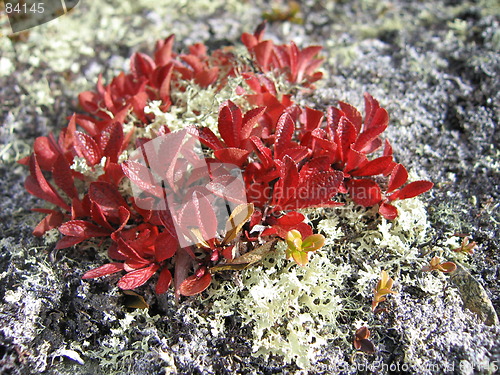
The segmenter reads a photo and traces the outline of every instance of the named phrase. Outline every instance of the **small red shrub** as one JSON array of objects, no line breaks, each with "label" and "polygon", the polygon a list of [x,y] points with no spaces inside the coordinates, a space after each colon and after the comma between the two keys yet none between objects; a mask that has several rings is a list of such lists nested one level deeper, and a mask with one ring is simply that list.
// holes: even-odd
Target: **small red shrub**
[{"label": "small red shrub", "polygon": [[[322,241],[296,210],[309,207],[341,205],[333,199],[339,194],[347,194],[358,204],[364,206],[378,205],[380,214],[391,221],[398,213],[392,201],[414,197],[430,189],[433,184],[427,181],[407,182],[408,174],[405,168],[394,161],[392,148],[387,140],[380,156],[369,158],[385,144],[381,137],[389,122],[388,114],[371,95],[366,94],[364,119],[357,108],[339,101],[339,107],[329,107],[326,113],[310,108],[301,108],[294,103],[291,94],[279,92],[270,72],[284,77],[292,86],[311,89],[322,73],[317,70],[323,60],[317,57],[322,47],[312,46],[300,49],[295,44],[277,45],[263,38],[264,26],[259,26],[254,34],[243,34],[242,40],[253,58],[251,66],[243,64],[226,48],[209,53],[203,44],[194,44],[184,55],[173,52],[174,35],[157,42],[153,56],[135,52],[130,61],[130,73],[121,73],[105,85],[100,76],[95,90],[79,94],[79,104],[86,113],[73,115],[57,138],[52,134],[35,140],[33,155],[19,161],[29,167],[30,173],[25,182],[26,191],[52,204],[55,208],[34,210],[48,215],[34,229],[35,236],[57,227],[63,236],[56,245],[60,249],[75,245],[92,238],[110,239],[108,255],[114,261],[87,272],[82,278],[89,279],[124,271],[117,285],[124,290],[142,286],[157,273],[156,293],[165,293],[173,283],[177,294],[194,295],[206,289],[211,281],[210,269],[243,255],[276,238],[288,239],[291,245],[289,255],[304,265],[307,261],[307,253],[321,247]],[[246,103],[246,111],[228,99],[219,107],[217,133],[205,126],[186,126],[183,132],[171,132],[167,123],[160,127],[153,138],[168,135],[173,142],[160,145],[157,154],[142,163],[131,158],[122,162],[124,150],[143,149],[151,138],[136,137],[133,130],[126,132],[124,125],[133,123],[135,129],[145,128],[155,120],[155,115],[143,110],[151,101],[160,101],[160,109],[166,113],[176,103],[171,91],[185,89],[187,80],[193,82],[201,89],[211,87],[220,90],[236,74],[244,78],[245,85],[236,89]],[[235,194],[234,176],[216,163],[231,164],[241,169],[247,200],[252,208],[251,213],[227,223],[218,222],[217,210],[211,206],[207,197],[211,194],[241,204]],[[200,171],[189,166],[196,158],[188,153],[179,158],[183,133],[196,137],[203,145],[211,182],[204,187],[200,186]],[[189,228],[196,238],[195,245],[180,248],[178,225]],[[122,186],[128,180],[143,191],[133,198]],[[163,203],[167,189],[171,193],[177,208],[174,213]],[[74,166],[76,162],[84,163],[93,176],[82,175]],[[226,225],[223,239],[217,239],[217,228]],[[160,176],[155,176],[149,166],[158,164]],[[240,259],[240,264],[252,264],[252,260]],[[386,184],[382,187],[379,181],[385,178]],[[189,194],[179,194],[181,188]]]}]

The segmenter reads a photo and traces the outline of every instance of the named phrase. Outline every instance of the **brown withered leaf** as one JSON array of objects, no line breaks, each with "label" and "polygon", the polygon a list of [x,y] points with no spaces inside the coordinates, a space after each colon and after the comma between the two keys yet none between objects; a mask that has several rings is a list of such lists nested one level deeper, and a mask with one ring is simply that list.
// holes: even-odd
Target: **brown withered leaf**
[{"label": "brown withered leaf", "polygon": [[250,218],[254,212],[254,208],[253,204],[241,204],[234,209],[227,221],[226,226],[226,234],[222,243],[226,244],[232,241],[241,230],[243,226]]},{"label": "brown withered leaf", "polygon": [[148,304],[142,296],[130,290],[122,290],[125,296],[125,306],[129,308],[141,309],[145,309],[150,308]]},{"label": "brown withered leaf", "polygon": [[373,354],[375,351],[375,347],[373,343],[369,340],[369,338],[371,334],[369,330],[366,326],[363,326],[356,331],[354,341],[353,343],[356,350],[360,350],[368,354]]},{"label": "brown withered leaf", "polygon": [[229,270],[241,270],[249,267],[259,262],[269,253],[274,250],[275,247],[279,240],[275,238],[275,240],[268,242],[261,246],[253,250],[248,252],[237,258],[229,262],[219,265],[210,268],[210,272],[214,273]]}]

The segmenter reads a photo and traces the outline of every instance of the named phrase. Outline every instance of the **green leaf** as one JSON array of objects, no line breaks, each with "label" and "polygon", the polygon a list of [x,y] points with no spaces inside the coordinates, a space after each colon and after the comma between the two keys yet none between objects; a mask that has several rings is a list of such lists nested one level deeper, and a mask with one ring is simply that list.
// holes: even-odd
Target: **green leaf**
[{"label": "green leaf", "polygon": [[294,251],[290,253],[295,262],[300,266],[305,266],[308,262],[308,253],[303,251]]},{"label": "green leaf", "polygon": [[308,252],[317,250],[323,246],[325,241],[325,237],[323,235],[319,234],[316,234],[309,236],[303,241],[302,246],[302,250]]}]

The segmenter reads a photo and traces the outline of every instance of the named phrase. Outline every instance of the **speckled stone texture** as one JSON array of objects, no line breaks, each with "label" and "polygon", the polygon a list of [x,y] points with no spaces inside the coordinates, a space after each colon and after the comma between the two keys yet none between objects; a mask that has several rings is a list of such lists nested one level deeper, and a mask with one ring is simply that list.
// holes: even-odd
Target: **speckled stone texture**
[{"label": "speckled stone texture", "polygon": [[[250,327],[243,326],[237,313],[224,319],[225,335],[217,336],[190,316],[193,309],[201,314],[210,307],[194,298],[175,305],[172,294],[157,299],[149,287],[141,291],[152,307],[146,312],[127,309],[112,277],[108,282],[91,283],[81,280],[82,273],[105,260],[90,247],[54,251],[55,238],[39,239],[30,235],[40,216],[29,211],[44,204],[24,191],[23,182],[28,170],[14,161],[28,154],[35,138],[61,129],[77,107],[77,93],[93,88],[100,72],[106,80],[127,67],[127,59],[134,51],[151,52],[155,41],[176,32],[176,49],[200,41],[212,48],[237,43],[242,32],[251,32],[271,8],[266,1],[118,1],[99,2],[82,0],[70,15],[33,29],[18,39],[0,38],[0,374],[22,374],[302,374],[363,373],[363,365],[372,365],[365,373],[398,373],[398,369],[421,374],[491,374],[500,360],[500,327],[483,325],[474,314],[466,310],[457,295],[443,290],[440,298],[432,298],[417,288],[406,288],[392,298],[391,311],[377,326],[376,356],[354,355],[351,343],[326,347],[309,370],[301,370],[294,364],[284,364],[278,356],[265,360],[251,356]],[[432,227],[430,242],[442,240],[449,233],[469,233],[480,246],[468,262],[468,271],[484,288],[496,312],[500,314],[500,265],[499,238],[500,160],[498,122],[500,99],[500,36],[498,4],[494,0],[383,1],[301,1],[301,25],[284,21],[270,23],[265,36],[278,42],[293,40],[299,45],[318,44],[324,46],[325,77],[313,94],[303,95],[300,100],[322,110],[340,99],[361,108],[363,92],[369,91],[390,113],[391,123],[386,135],[392,142],[397,160],[418,176],[433,181],[437,186],[424,197]],[[273,2],[273,6],[287,10],[287,2]],[[416,368],[401,368],[402,363],[413,363]]]}]

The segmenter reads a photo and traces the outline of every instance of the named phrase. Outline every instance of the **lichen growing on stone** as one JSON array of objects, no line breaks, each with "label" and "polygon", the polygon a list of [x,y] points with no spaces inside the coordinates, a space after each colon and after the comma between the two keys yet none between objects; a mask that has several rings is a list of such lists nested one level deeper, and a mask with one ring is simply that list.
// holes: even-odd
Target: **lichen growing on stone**
[{"label": "lichen growing on stone", "polygon": [[[177,297],[199,294],[208,287],[216,270],[227,268],[240,269],[252,265],[280,240],[287,242],[286,257],[305,267],[311,254],[326,243],[323,234],[313,234],[313,227],[297,209],[343,205],[333,200],[340,194],[346,194],[362,207],[378,206],[378,214],[391,221],[398,216],[397,201],[412,198],[432,189],[433,183],[423,180],[409,182],[406,167],[394,161],[392,145],[381,137],[389,123],[389,115],[371,95],[365,94],[365,117],[349,103],[339,102],[339,109],[331,106],[325,112],[294,104],[294,94],[315,89],[314,85],[324,74],[317,70],[324,60],[318,56],[321,46],[298,47],[294,42],[279,45],[264,39],[264,22],[251,34],[243,32],[241,39],[247,50],[246,54],[234,54],[231,46],[210,51],[201,42],[190,45],[186,53],[174,52],[174,34],[157,42],[153,56],[135,52],[130,59],[130,73],[120,72],[107,85],[100,74],[94,91],[80,92],[78,101],[85,114],[72,114],[67,127],[56,137],[52,134],[35,139],[33,154],[18,161],[31,169],[24,185],[28,192],[57,207],[36,209],[46,215],[32,233],[39,236],[57,227],[63,236],[55,248],[64,249],[94,238],[111,238],[108,255],[113,261],[86,272],[82,278],[92,279],[124,272],[117,285],[124,290],[136,289],[157,274],[156,292],[163,295],[172,284]],[[226,222],[220,215],[214,199],[240,204],[231,208]],[[130,196],[124,181],[130,181],[133,190]],[[227,167],[238,170],[239,180]],[[225,234],[217,231],[225,225]],[[288,82],[291,89],[282,91]]]},{"label": "lichen growing on stone", "polygon": [[[209,297],[204,302],[210,304],[211,310],[207,323],[217,325],[217,331],[223,330],[218,323],[226,316],[238,313],[243,319],[243,324],[251,327],[253,338],[253,353],[258,356],[280,355],[288,362],[294,362],[304,368],[309,368],[325,346],[349,340],[360,321],[374,323],[374,318],[369,305],[374,286],[382,269],[389,270],[396,280],[398,289],[411,286],[421,287],[427,293],[441,291],[447,283],[446,279],[417,273],[422,262],[419,246],[428,239],[429,224],[425,207],[422,201],[416,199],[402,202],[398,205],[400,215],[397,220],[390,222],[384,219],[378,219],[372,209],[361,209],[351,202],[343,207],[335,209],[307,209],[308,216],[321,218],[317,228],[322,228],[327,240],[327,246],[315,253],[306,267],[301,267],[285,261],[282,256],[284,245],[280,247],[279,253],[270,255],[263,260],[262,265],[242,272],[240,286],[217,283],[208,290]],[[398,309],[397,305],[390,301],[391,308]],[[431,290],[424,285],[433,285]]]}]

